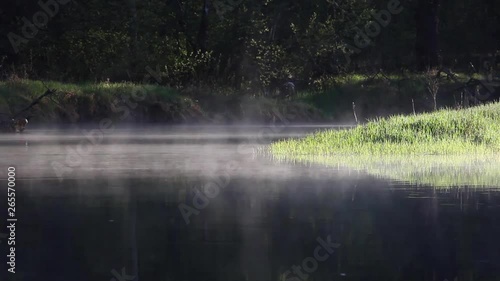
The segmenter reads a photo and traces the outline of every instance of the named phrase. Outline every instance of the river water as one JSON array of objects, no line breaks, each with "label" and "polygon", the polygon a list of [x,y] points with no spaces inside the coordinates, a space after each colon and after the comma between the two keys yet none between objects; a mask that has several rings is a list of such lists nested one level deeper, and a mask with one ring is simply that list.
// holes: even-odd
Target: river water
[{"label": "river water", "polygon": [[[344,166],[335,167],[275,159],[260,148],[274,140],[301,136],[324,128],[320,126],[271,127],[251,126],[199,127],[182,127],[128,128],[100,131],[89,128],[60,130],[32,129],[21,135],[0,135],[1,214],[0,246],[1,252],[1,276],[8,272],[8,280],[83,280],[87,281],[158,280],[194,281],[203,280],[258,280],[500,280],[500,197],[496,187],[412,185],[401,180],[372,175],[365,171]],[[11,267],[7,263],[9,229],[3,227],[7,222],[7,167],[16,167],[15,275],[6,271]]]}]

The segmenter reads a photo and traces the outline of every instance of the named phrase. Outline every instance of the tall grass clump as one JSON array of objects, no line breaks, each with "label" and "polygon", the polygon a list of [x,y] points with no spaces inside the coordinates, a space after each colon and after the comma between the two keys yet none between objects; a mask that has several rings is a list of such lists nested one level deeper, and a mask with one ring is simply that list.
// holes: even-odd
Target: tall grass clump
[{"label": "tall grass clump", "polygon": [[395,116],[374,120],[350,130],[331,130],[319,132],[303,139],[293,140],[286,140],[272,144],[270,148],[271,152],[276,155],[419,155],[473,154],[500,153],[500,103],[495,103],[467,109],[457,110],[445,109],[430,113],[408,116]]}]

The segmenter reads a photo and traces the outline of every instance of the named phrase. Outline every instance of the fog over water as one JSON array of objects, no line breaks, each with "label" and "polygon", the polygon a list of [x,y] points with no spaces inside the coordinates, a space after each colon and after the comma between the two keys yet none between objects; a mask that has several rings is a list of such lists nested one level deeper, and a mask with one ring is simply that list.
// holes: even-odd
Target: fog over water
[{"label": "fog over water", "polygon": [[[238,165],[239,175],[250,176],[257,175],[282,177],[284,172],[290,174],[294,167],[278,165],[267,157],[258,157],[258,151],[273,141],[281,139],[302,137],[316,130],[328,128],[323,126],[294,126],[280,127],[250,126],[188,126],[114,129],[113,131],[88,128],[84,129],[49,130],[40,129],[33,130],[21,135],[0,135],[2,158],[0,163],[5,166],[12,165],[21,166],[24,177],[35,178],[40,177],[49,178],[54,177],[67,179],[93,176],[111,176],[130,177],[159,174],[159,176],[173,171],[188,176],[196,176],[208,173],[229,163]],[[329,128],[342,128],[342,126],[330,126]]]},{"label": "fog over water", "polygon": [[[20,135],[0,135],[0,183],[6,188],[7,167],[16,167],[16,209],[18,220],[16,231],[16,280],[111,280],[124,270],[131,280],[434,280],[494,280],[500,275],[500,197],[496,186],[441,186],[437,188],[429,184],[411,184],[347,165],[330,166],[275,159],[262,151],[264,146],[275,140],[302,137],[327,126],[205,126],[122,128],[102,133],[89,127],[84,129],[31,129]],[[0,207],[7,210],[7,192],[1,192]],[[325,259],[316,257],[315,249],[320,246]],[[6,243],[1,243],[2,257],[7,250]],[[324,241],[331,241],[330,248],[324,246]],[[2,262],[0,270],[6,271],[6,264]]]}]

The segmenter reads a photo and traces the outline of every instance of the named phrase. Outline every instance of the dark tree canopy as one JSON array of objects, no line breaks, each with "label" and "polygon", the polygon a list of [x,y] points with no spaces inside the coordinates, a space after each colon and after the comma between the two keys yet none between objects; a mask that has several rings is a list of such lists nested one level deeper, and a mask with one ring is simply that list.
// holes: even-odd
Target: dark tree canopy
[{"label": "dark tree canopy", "polygon": [[[466,0],[411,0],[407,1],[385,0],[362,1],[352,0],[301,0],[297,1],[267,0],[262,2],[245,0],[206,0],[188,1],[178,0],[116,1],[87,0],[83,1],[53,0],[20,0],[2,2],[0,10],[0,47],[1,73],[4,77],[13,73],[27,77],[71,81],[123,81],[141,81],[147,73],[146,68],[158,70],[164,84],[179,86],[190,84],[224,85],[236,88],[257,88],[293,78],[310,83],[326,75],[336,75],[340,73],[369,71],[382,68],[387,71],[398,71],[403,68],[411,70],[422,70],[442,64],[464,67],[478,56],[495,54],[500,48],[500,2],[493,0],[480,1]],[[395,14],[387,12],[391,5],[400,5],[401,11]]]}]

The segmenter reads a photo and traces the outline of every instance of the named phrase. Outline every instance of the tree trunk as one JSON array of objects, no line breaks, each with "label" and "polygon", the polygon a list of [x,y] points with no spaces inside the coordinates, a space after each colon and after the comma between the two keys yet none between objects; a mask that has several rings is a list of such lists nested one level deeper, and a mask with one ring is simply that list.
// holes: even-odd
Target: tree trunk
[{"label": "tree trunk", "polygon": [[439,46],[438,42],[439,34],[438,28],[439,22],[439,10],[440,0],[418,0],[418,5],[415,17],[416,23],[416,46],[415,46],[417,66],[420,71],[435,67],[439,65]]},{"label": "tree trunk", "polygon": [[198,36],[198,47],[201,52],[205,52],[207,50],[208,30],[209,24],[208,20],[209,6],[209,0],[204,0],[203,5],[201,17],[201,21]]},{"label": "tree trunk", "polygon": [[[187,24],[185,19],[187,18],[186,8],[185,8],[183,3],[179,0],[174,2],[174,9],[176,12],[176,20],[178,24],[178,28],[174,28],[177,32],[175,33],[176,39],[177,37],[178,42],[182,41],[181,38],[185,40],[186,43],[184,47],[186,51],[193,51],[197,49],[196,42],[192,40],[191,35],[187,28]],[[173,28],[170,26],[164,26],[162,30],[162,36],[168,35],[167,29]]]},{"label": "tree trunk", "polygon": [[130,12],[131,19],[130,28],[129,34],[132,41],[131,43],[130,54],[130,59],[129,63],[130,70],[133,74],[134,72],[133,77],[129,77],[129,79],[136,79],[136,70],[138,54],[138,34],[137,19],[137,15],[136,0],[128,0]]}]

